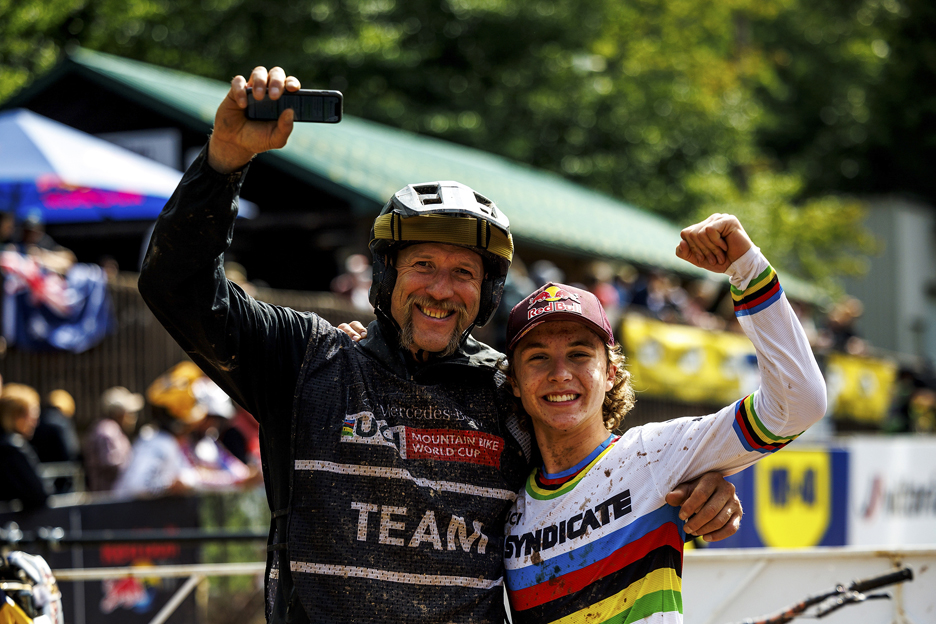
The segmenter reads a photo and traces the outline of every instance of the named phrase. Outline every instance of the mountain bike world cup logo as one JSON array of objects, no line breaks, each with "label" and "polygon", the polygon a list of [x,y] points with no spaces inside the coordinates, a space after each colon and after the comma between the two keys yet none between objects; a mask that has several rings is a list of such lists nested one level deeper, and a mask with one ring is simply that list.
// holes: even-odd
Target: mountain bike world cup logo
[{"label": "mountain bike world cup logo", "polygon": [[352,415],[347,415],[342,423],[341,442],[383,446],[395,449],[402,459],[431,459],[443,461],[462,462],[498,467],[504,447],[504,440],[498,436],[478,431],[468,430],[435,428],[419,429],[400,425],[389,427],[386,420],[376,418],[373,413],[367,411]]},{"label": "mountain bike world cup logo", "polygon": [[[579,295],[555,286],[549,286],[540,293],[530,298],[528,303],[527,320],[532,319],[542,314],[554,312],[573,312],[578,314],[582,314],[582,307],[580,301]],[[535,307],[542,302],[546,302],[544,306]]]}]

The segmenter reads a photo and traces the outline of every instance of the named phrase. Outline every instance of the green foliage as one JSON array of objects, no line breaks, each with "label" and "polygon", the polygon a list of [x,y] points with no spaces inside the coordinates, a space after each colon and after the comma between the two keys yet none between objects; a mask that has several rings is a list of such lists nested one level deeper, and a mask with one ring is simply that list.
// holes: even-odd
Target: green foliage
[{"label": "green foliage", "polygon": [[779,174],[765,169],[750,176],[743,191],[726,175],[697,175],[689,180],[689,188],[703,201],[695,218],[700,219],[714,212],[726,212],[737,216],[751,237],[769,258],[781,258],[783,269],[811,280],[834,296],[844,294],[837,279],[842,276],[863,274],[866,270],[867,256],[880,250],[878,242],[862,225],[866,212],[860,201],[834,196],[823,196],[794,204],[794,200],[801,195],[803,178],[792,174]]},{"label": "green foliage", "polygon": [[936,5],[925,0],[819,0],[755,25],[754,32],[772,61],[777,81],[756,93],[769,113],[758,132],[758,144],[785,168],[805,175],[807,194],[834,191],[853,193],[911,193],[936,203],[936,178],[930,174],[930,164],[936,156],[936,87]]},{"label": "green foliage", "polygon": [[33,78],[51,68],[58,59],[60,40],[56,33],[68,16],[82,4],[82,0],[51,0],[41,3],[12,0],[0,0],[0,101],[4,100],[21,88]]},{"label": "green foliage", "polygon": [[[12,9],[11,0],[0,0],[0,15],[16,14],[17,20],[1,20],[0,99],[51,65],[55,51],[76,44],[224,80],[258,65],[283,66],[310,87],[342,89],[347,113],[497,153],[564,176],[685,224],[709,209],[743,211],[746,220],[786,226],[765,228],[776,263],[823,283],[857,268],[856,259],[869,249],[856,202],[825,195],[831,191],[864,189],[840,182],[863,180],[872,157],[860,145],[887,145],[887,120],[874,111],[887,109],[876,94],[896,70],[888,60],[903,50],[896,34],[907,25],[905,5],[921,11],[925,0],[819,0],[429,0],[198,0],[56,0],[36,9]],[[24,18],[29,11],[43,13],[42,20]]]}]

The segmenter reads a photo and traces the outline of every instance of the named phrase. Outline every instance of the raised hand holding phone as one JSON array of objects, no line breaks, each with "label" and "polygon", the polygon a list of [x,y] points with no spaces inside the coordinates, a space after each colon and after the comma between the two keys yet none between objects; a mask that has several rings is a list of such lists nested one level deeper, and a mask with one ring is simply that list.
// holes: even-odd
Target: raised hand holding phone
[{"label": "raised hand holding phone", "polygon": [[208,161],[211,167],[221,173],[230,173],[246,165],[256,154],[284,147],[293,128],[294,112],[291,108],[284,109],[276,121],[250,120],[245,114],[248,104],[247,88],[251,89],[254,98],[261,101],[267,98],[276,101],[285,93],[291,93],[301,90],[300,80],[293,76],[287,76],[283,68],[275,67],[269,71],[264,67],[255,67],[247,81],[240,74],[232,80],[230,89],[216,112],[214,129],[209,142]]}]

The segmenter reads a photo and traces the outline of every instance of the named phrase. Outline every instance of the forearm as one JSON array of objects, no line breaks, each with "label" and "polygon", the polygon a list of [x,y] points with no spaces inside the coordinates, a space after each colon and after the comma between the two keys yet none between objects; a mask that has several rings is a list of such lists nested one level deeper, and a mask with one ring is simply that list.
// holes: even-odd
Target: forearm
[{"label": "forearm", "polygon": [[139,289],[145,301],[160,322],[188,353],[196,352],[215,360],[223,360],[230,355],[225,353],[227,341],[222,340],[230,305],[230,287],[223,271],[223,254],[230,244],[235,216],[234,199],[237,195],[240,175],[220,175],[207,165],[205,150],[188,169],[158,219],[140,275]]},{"label": "forearm", "polygon": [[[239,403],[261,420],[266,412],[280,413],[287,409],[302,356],[293,350],[304,346],[301,318],[297,313],[256,302],[227,280],[223,268],[223,254],[230,245],[236,213],[236,199],[243,174],[220,175],[208,165],[203,152],[186,173],[158,220],[140,277],[139,288],[145,301],[162,325],[199,366]],[[269,363],[269,358],[279,356],[274,366]]]},{"label": "forearm", "polygon": [[246,169],[236,173],[222,174],[209,167],[204,149],[186,172],[158,218],[141,272],[141,291],[148,290],[150,286],[174,285],[196,275],[221,268],[222,255],[230,246],[236,214],[236,201]]},{"label": "forearm", "polygon": [[753,397],[753,415],[773,436],[784,437],[797,435],[821,418],[826,411],[826,395],[825,384],[807,338],[772,269],[758,249],[753,248],[729,267],[736,317],[756,349],[761,381],[760,387]]}]

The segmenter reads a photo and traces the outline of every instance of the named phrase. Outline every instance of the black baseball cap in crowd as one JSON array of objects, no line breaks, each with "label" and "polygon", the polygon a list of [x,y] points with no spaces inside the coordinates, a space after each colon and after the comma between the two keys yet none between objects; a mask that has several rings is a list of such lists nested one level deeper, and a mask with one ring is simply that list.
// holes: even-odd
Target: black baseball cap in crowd
[{"label": "black baseball cap in crowd", "polygon": [[608,346],[614,346],[615,342],[611,325],[599,300],[595,295],[587,291],[567,285],[549,282],[518,303],[511,311],[507,327],[507,352],[512,352],[518,342],[532,329],[544,322],[567,320],[582,323],[597,333]]}]

